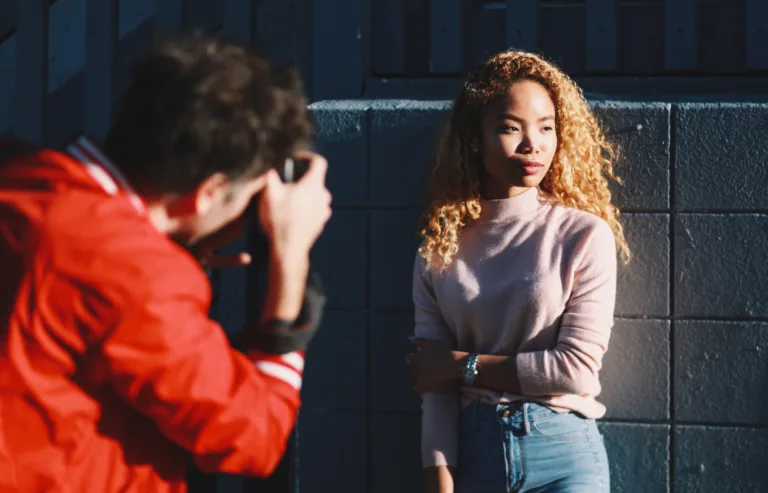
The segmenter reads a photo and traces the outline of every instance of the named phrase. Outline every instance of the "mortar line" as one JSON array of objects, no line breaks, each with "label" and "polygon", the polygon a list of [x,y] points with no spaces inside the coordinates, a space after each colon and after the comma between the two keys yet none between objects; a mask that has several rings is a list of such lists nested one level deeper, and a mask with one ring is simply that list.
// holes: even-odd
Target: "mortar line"
[{"label": "mortar line", "polygon": [[[366,272],[365,295],[366,305],[365,330],[365,357],[366,361],[365,368],[365,411],[364,418],[365,428],[364,433],[365,479],[366,491],[374,491],[372,468],[373,468],[372,438],[373,414],[372,369],[371,359],[372,323],[373,312],[372,307],[372,244],[373,222],[373,211],[369,209],[366,212],[366,236],[365,240],[366,250]],[[364,113],[364,117],[366,140],[366,179],[367,201],[369,202],[372,195],[371,176],[371,137],[372,115],[371,108],[367,108]]]},{"label": "mortar line", "polygon": [[675,328],[676,324],[675,315],[675,225],[677,213],[676,178],[677,152],[676,154],[677,134],[676,123],[677,109],[676,105],[670,105],[669,132],[669,197],[671,213],[669,219],[669,315],[671,319],[669,329],[669,411],[670,421],[668,463],[669,470],[668,491],[674,491],[675,477],[676,418],[675,411],[675,356],[676,352],[675,341]]}]

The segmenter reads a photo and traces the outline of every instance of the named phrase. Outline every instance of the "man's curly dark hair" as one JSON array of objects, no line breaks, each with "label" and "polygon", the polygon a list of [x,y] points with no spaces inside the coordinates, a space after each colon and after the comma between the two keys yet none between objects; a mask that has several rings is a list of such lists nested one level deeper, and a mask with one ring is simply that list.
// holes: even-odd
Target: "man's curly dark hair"
[{"label": "man's curly dark hair", "polygon": [[162,194],[184,193],[193,189],[209,176],[221,172],[234,180],[255,176],[282,163],[299,149],[307,146],[313,130],[300,78],[294,68],[278,69],[243,46],[212,38],[195,35],[162,43],[136,65],[133,78],[121,101],[121,106],[104,143],[104,149],[138,191]]}]

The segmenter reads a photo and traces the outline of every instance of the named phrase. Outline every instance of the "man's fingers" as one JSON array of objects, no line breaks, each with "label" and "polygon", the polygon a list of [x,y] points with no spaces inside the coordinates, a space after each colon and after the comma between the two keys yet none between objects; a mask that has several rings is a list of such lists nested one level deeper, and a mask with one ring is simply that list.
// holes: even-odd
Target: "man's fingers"
[{"label": "man's fingers", "polygon": [[201,259],[201,264],[206,268],[217,269],[239,267],[245,266],[251,263],[251,256],[247,253],[238,253],[240,254],[222,255],[213,255],[207,258]]},{"label": "man's fingers", "polygon": [[327,160],[320,155],[309,151],[301,151],[297,153],[297,157],[301,159],[305,159],[309,162],[307,171],[300,181],[300,182],[309,181],[317,181],[324,184],[327,172]]},{"label": "man's fingers", "polygon": [[265,194],[273,193],[277,190],[281,189],[286,186],[282,181],[279,174],[277,170],[273,168],[268,171],[265,176],[266,180]]},{"label": "man's fingers", "polygon": [[244,235],[247,223],[247,219],[246,215],[242,215],[237,219],[210,235],[200,240],[197,246],[197,251],[202,252],[211,252],[232,243]]}]

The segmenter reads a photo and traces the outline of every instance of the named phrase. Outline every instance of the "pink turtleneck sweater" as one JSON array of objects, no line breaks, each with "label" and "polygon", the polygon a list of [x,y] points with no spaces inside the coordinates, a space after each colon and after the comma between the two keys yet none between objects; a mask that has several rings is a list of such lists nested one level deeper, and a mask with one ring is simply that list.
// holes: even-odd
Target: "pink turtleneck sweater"
[{"label": "pink turtleneck sweater", "polygon": [[601,418],[606,408],[594,398],[601,392],[598,374],[612,328],[616,286],[616,249],[613,233],[605,221],[595,215],[556,204],[536,189],[532,189],[510,199],[483,201],[481,217],[467,226],[460,234],[458,252],[448,270],[442,273],[427,270],[425,261],[417,255],[413,281],[415,336],[443,340],[454,349],[482,354],[507,355],[515,358],[523,396],[474,387],[463,387],[460,393],[429,393],[422,396],[422,456],[424,466],[457,465],[460,408],[475,399],[490,403],[531,400],[547,405],[558,411],[574,411],[590,418]]}]

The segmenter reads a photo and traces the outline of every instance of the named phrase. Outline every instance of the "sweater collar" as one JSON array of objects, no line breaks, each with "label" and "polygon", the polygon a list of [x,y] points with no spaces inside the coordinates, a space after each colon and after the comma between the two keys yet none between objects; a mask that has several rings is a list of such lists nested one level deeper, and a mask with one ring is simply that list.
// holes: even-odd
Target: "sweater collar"
[{"label": "sweater collar", "polygon": [[495,222],[508,220],[525,216],[540,209],[543,203],[546,202],[546,196],[538,188],[532,187],[520,194],[509,198],[488,200],[484,199],[480,200],[481,210],[480,220],[486,222]]}]

